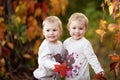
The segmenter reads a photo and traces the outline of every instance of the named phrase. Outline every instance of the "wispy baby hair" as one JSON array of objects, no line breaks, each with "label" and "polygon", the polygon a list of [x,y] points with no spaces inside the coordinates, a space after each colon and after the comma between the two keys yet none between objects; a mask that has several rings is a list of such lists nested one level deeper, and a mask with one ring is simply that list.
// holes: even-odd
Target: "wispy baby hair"
[{"label": "wispy baby hair", "polygon": [[76,20],[81,22],[82,24],[83,22],[86,28],[88,27],[88,18],[82,13],[76,12],[72,14],[69,19],[68,22],[67,26],[69,26],[71,22]]}]

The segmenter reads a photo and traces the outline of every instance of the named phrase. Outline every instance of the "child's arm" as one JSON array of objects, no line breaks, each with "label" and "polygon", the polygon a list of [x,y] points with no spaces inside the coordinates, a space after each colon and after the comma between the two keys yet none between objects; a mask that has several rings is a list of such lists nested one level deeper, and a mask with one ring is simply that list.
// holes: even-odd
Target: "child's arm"
[{"label": "child's arm", "polygon": [[45,67],[52,70],[56,67],[53,66],[57,64],[58,66],[60,63],[55,61],[52,57],[52,56],[53,55],[49,54],[45,56],[44,56],[42,60],[44,60],[42,62],[44,67]]},{"label": "child's arm", "polygon": [[86,46],[85,45],[85,49],[84,52],[87,59],[89,63],[94,70],[96,74],[101,72],[105,72],[104,71],[101,66],[99,60],[98,62],[97,56],[96,56],[90,43]]}]

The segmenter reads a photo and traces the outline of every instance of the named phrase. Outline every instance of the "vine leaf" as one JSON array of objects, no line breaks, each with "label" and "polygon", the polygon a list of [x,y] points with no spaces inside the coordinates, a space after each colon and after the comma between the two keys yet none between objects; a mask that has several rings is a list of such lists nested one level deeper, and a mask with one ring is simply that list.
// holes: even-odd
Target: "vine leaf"
[{"label": "vine leaf", "polygon": [[109,7],[109,14],[112,15],[113,13],[113,11],[114,7],[112,3],[111,3]]},{"label": "vine leaf", "polygon": [[115,44],[114,48],[117,49],[120,44],[120,31],[118,32],[117,33],[113,35],[114,44]]},{"label": "vine leaf", "polygon": [[106,32],[105,29],[106,31],[106,24],[107,22],[103,19],[101,19],[99,23],[99,29],[96,30],[96,33],[100,35],[101,39],[100,38],[101,42],[103,42],[103,38]]},{"label": "vine leaf", "polygon": [[93,76],[93,80],[107,80],[104,75],[103,77],[101,74],[96,74]]},{"label": "vine leaf", "polygon": [[109,55],[112,61],[113,61],[110,65],[110,71],[114,71],[115,73],[114,72],[115,76],[115,80],[116,78],[120,72],[120,56],[115,53],[114,53],[110,55]]},{"label": "vine leaf", "polygon": [[118,24],[112,23],[108,24],[108,25],[107,29],[112,32],[114,32],[118,30],[119,28]]}]

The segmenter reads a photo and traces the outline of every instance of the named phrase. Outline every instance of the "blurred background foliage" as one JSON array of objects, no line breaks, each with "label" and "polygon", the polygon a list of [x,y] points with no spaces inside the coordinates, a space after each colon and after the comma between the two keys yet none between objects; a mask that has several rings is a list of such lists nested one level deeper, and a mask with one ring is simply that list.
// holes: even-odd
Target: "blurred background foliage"
[{"label": "blurred background foliage", "polygon": [[[119,73],[120,69],[119,71],[120,65],[119,63],[120,59],[119,57],[120,51],[119,43],[120,39],[117,37],[120,37],[120,28],[118,28],[117,32],[118,34],[116,38],[117,42],[118,40],[117,46],[118,45],[116,49],[115,47],[113,37],[114,32],[110,32],[107,28],[106,30],[108,24],[113,23],[119,25],[120,21],[117,21],[119,16],[116,19],[115,16],[110,16],[110,3],[111,5],[115,1],[120,1],[118,0],[0,0],[0,80],[33,80],[34,78],[32,73],[34,69],[38,66],[37,61],[37,57],[38,49],[41,43],[44,38],[41,31],[42,30],[42,26],[41,25],[44,18],[50,15],[55,15],[59,17],[62,20],[63,24],[64,31],[63,35],[61,39],[63,42],[68,36],[69,38],[69,34],[66,28],[67,21],[71,14],[75,12],[81,12],[85,14],[88,17],[89,21],[89,27],[87,32],[85,35],[92,44],[95,52],[102,66],[105,71],[107,79],[110,80],[114,80],[116,76],[116,80],[120,80]],[[114,65],[111,69],[110,65],[112,62],[116,63],[117,61],[117,72],[111,72],[115,69],[116,65]],[[94,70],[90,69],[91,76],[91,80],[94,74]],[[100,26],[104,25],[106,28],[100,27]],[[107,33],[103,37],[103,32]],[[119,11],[117,12],[114,10],[113,12],[119,13]],[[111,57],[116,59],[111,59]],[[105,8],[103,11],[103,7]],[[106,21],[107,25],[105,23]],[[112,55],[114,54],[115,56]],[[117,59],[116,61],[114,60]]]}]

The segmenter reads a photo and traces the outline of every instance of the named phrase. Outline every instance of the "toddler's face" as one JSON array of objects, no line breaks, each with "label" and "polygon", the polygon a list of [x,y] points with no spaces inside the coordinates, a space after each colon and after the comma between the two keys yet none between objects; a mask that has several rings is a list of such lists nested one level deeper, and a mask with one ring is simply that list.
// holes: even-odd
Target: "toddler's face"
[{"label": "toddler's face", "polygon": [[72,21],[69,26],[68,29],[70,34],[73,39],[77,40],[81,39],[84,35],[86,31],[86,27],[85,27],[84,23],[80,22],[76,20],[77,21]]},{"label": "toddler's face", "polygon": [[45,24],[43,28],[43,34],[47,40],[54,43],[55,42],[59,39],[61,31],[60,28],[57,23],[47,23],[49,24]]}]

